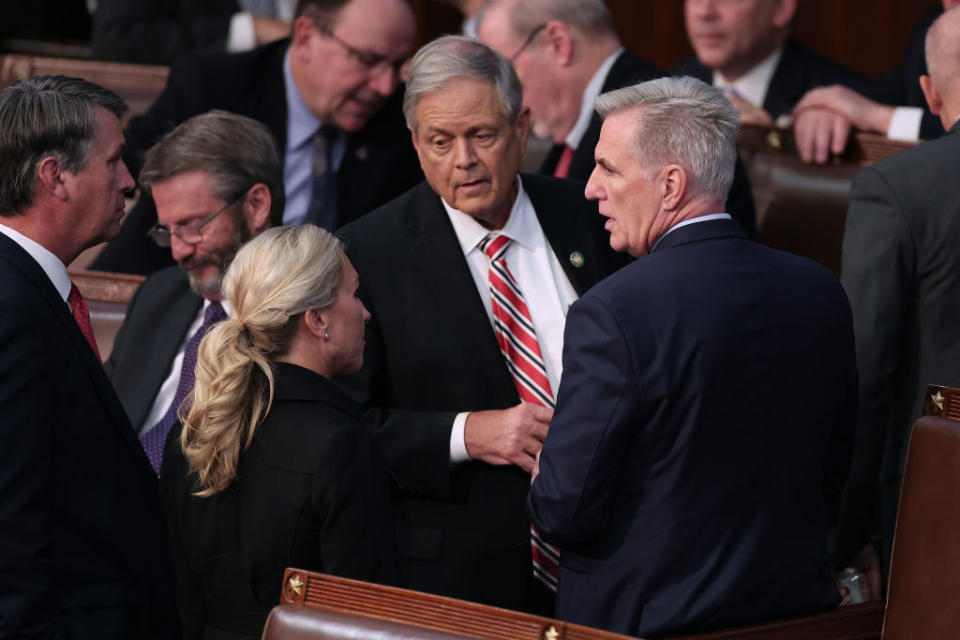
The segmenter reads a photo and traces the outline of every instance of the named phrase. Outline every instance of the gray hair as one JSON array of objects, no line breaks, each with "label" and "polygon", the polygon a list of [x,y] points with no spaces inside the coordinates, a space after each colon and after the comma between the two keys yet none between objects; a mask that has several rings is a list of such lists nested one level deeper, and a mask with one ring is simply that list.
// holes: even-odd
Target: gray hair
[{"label": "gray hair", "polygon": [[957,38],[960,34],[960,12],[954,9],[944,13],[933,23],[928,31],[925,42],[925,56],[929,75],[933,84],[941,94],[950,95],[953,90],[952,85],[956,80],[957,73],[960,68],[960,43]]},{"label": "gray hair", "polygon": [[418,125],[416,112],[419,101],[423,96],[440,90],[449,82],[456,79],[465,78],[487,82],[495,87],[503,114],[511,124],[515,123],[522,107],[522,87],[509,61],[501,55],[476,40],[460,36],[443,36],[423,46],[412,58],[403,103],[403,110],[408,125],[415,133]]},{"label": "gray hair", "polygon": [[148,190],[154,184],[184,173],[196,170],[207,171],[214,178],[214,196],[225,201],[233,201],[255,184],[264,183],[271,193],[271,219],[277,220],[281,217],[285,202],[282,163],[277,144],[270,130],[263,124],[250,118],[220,110],[215,110],[208,113],[192,117],[167,134],[146,153],[139,179],[142,186]]},{"label": "gray hair", "polygon": [[0,92],[0,207],[0,216],[13,216],[31,204],[39,164],[47,157],[55,157],[64,169],[76,174],[83,170],[91,155],[98,130],[96,108],[103,108],[122,119],[128,109],[126,103],[110,90],[81,79],[62,76],[42,76],[17,82]]},{"label": "gray hair", "polygon": [[649,177],[668,164],[678,164],[688,172],[693,190],[722,201],[726,200],[732,182],[736,158],[736,141],[740,119],[735,109],[720,90],[692,77],[686,76],[678,78],[665,77],[603,94],[596,101],[597,110],[603,119],[615,113],[636,109],[638,124],[636,139],[632,141],[632,152],[638,163]]},{"label": "gray hair", "polygon": [[[526,37],[536,29],[553,19],[576,27],[588,34],[608,34],[614,31],[612,18],[603,0],[506,0],[510,5],[510,22],[516,36],[522,38]],[[493,0],[484,8],[484,12],[498,5],[505,4],[505,0]]]}]

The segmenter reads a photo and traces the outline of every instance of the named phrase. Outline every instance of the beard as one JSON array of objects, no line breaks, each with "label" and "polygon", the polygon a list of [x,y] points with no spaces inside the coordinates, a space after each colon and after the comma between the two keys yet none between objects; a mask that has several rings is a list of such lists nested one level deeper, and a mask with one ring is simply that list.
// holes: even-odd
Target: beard
[{"label": "beard", "polygon": [[[189,282],[192,290],[205,299],[214,300],[222,300],[222,284],[225,273],[242,244],[251,238],[251,234],[247,230],[245,224],[241,221],[238,225],[236,232],[227,246],[202,254],[195,254],[179,261],[179,266],[187,271]],[[201,271],[210,271],[205,276]],[[212,271],[204,268],[213,267]]]}]

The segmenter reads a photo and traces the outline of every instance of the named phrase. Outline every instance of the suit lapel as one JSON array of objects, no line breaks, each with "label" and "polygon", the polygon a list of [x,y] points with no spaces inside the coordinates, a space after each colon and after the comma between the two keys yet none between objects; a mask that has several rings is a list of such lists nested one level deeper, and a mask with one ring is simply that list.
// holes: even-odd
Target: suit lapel
[{"label": "suit lapel", "polygon": [[516,391],[468,266],[454,231],[438,197],[426,182],[422,182],[407,212],[408,238],[412,259],[419,269],[427,290],[435,301],[434,307],[447,318],[445,323],[465,345],[467,350],[500,393],[515,396]]},{"label": "suit lapel", "polygon": [[76,350],[94,388],[111,419],[112,425],[132,448],[137,456],[147,462],[145,455],[132,429],[129,425],[129,421],[100,363],[97,359],[64,301],[39,265],[21,247],[0,233],[0,250],[29,282],[33,283],[62,327],[68,339]]}]

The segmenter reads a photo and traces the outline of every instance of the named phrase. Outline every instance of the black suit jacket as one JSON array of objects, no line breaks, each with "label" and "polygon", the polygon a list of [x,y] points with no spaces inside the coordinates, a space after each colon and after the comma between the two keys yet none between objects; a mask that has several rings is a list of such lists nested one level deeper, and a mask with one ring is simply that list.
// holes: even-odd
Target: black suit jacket
[{"label": "black suit jacket", "polygon": [[259,638],[268,613],[280,598],[284,568],[291,566],[363,580],[394,583],[396,579],[395,539],[390,508],[390,479],[370,432],[360,424],[360,407],[341,390],[315,372],[290,364],[274,363],[275,391],[270,413],[256,431],[249,449],[241,455],[238,479],[226,490],[205,499],[191,495],[196,488],[180,446],[180,424],[174,426],[167,440],[160,482],[169,521],[171,550],[177,570],[178,603],[186,638]]},{"label": "black suit jacket", "polygon": [[[836,84],[840,84],[861,92],[866,88],[866,81],[861,75],[829,59],[819,55],[802,45],[792,40],[787,40],[783,46],[783,52],[774,72],[762,107],[775,119],[784,114],[789,114],[794,106],[807,91],[815,87]],[[681,63],[675,70],[674,75],[690,75],[710,84],[713,82],[713,71],[694,58]]]},{"label": "black suit jacket", "polygon": [[140,286],[127,308],[124,320],[118,332],[109,358],[104,364],[104,368],[119,397],[135,431],[139,432],[155,400],[161,386],[169,374],[173,361],[187,337],[187,331],[197,317],[204,300],[190,288],[186,271],[176,265],[154,273]]},{"label": "black suit jacket", "polygon": [[[132,120],[125,130],[127,145],[123,157],[134,176],[138,175],[143,161],[143,154],[166,133],[190,117],[218,108],[248,116],[267,125],[277,140],[282,159],[286,143],[287,111],[282,63],[289,41],[281,41],[241,54],[210,53],[188,56],[173,65],[167,87],[147,113]],[[388,201],[422,179],[422,173],[400,110],[401,94],[399,90],[360,131],[348,135],[346,152],[337,175],[340,223],[344,224]],[[151,199],[143,197],[125,221],[119,235],[107,246],[94,263],[95,269],[135,273],[148,273],[171,264],[170,251],[154,246],[144,235],[156,221],[156,212]],[[281,224],[283,220],[273,219],[273,225]]]},{"label": "black suit jacket", "polygon": [[168,638],[178,634],[174,618],[173,581],[156,479],[105,374],[66,305],[38,264],[14,242],[0,233],[0,415],[0,587],[0,638],[75,638],[79,639]]},{"label": "black suit jacket", "polygon": [[[604,93],[663,76],[664,72],[651,63],[641,59],[629,50],[624,49],[611,67],[600,91]],[[727,204],[727,210],[741,225],[752,239],[756,237],[756,221],[755,209],[748,179],[745,169],[738,158],[733,182]],[[600,134],[603,122],[598,113],[594,111],[590,124],[573,156],[567,177],[579,180],[588,180],[595,166],[594,153]],[[566,145],[555,145],[545,159],[539,173],[552,176]]]},{"label": "black suit jacket", "polygon": [[132,2],[125,0],[99,0],[94,16],[92,42],[95,58],[133,63],[168,65],[183,54],[198,50],[225,51],[232,15],[240,10],[237,0],[139,0]]},{"label": "black suit jacket", "polygon": [[875,520],[873,510],[878,480],[883,501],[884,568],[887,564],[892,539],[903,463],[911,425],[921,415],[923,390],[928,383],[960,387],[960,340],[956,340],[960,316],[960,187],[954,175],[960,159],[960,125],[954,125],[946,135],[912,148],[860,171],[853,180],[843,245],[842,280],[853,309],[860,374],[860,412],[854,462],[841,513],[839,553],[847,558],[868,542]]},{"label": "black suit jacket", "polygon": [[[509,408],[520,401],[458,241],[439,198],[426,182],[342,230],[350,259],[359,273],[361,295],[373,318],[368,327],[364,369],[350,384],[369,409],[366,418],[374,423],[389,466],[401,489],[395,500],[400,540],[402,586],[516,609],[524,606],[531,568],[528,522],[523,506],[530,476],[517,467],[471,462],[450,466],[450,431],[457,412]],[[581,294],[615,268],[622,258],[611,251],[595,206],[582,198],[583,183],[523,175],[523,181],[544,232],[575,290]],[[582,267],[574,267],[570,259],[575,250],[584,256]]]},{"label": "black suit jacket", "polygon": [[932,24],[943,12],[942,4],[938,3],[924,14],[911,32],[899,67],[869,83],[864,93],[872,99],[888,105],[918,107],[924,110],[920,133],[922,139],[931,139],[944,134],[943,125],[939,118],[931,113],[919,84],[919,76],[927,74],[925,51],[925,41],[927,32]]},{"label": "black suit jacket", "polygon": [[827,557],[824,489],[837,493],[847,472],[855,413],[856,370],[850,309],[841,286],[827,270],[808,260],[750,242],[732,221],[709,221],[686,226],[667,234],[652,251],[594,287],[570,308],[565,332],[564,369],[556,411],[540,457],[540,473],[529,494],[530,514],[541,536],[562,547],[556,617],[633,636],[652,637],[696,632],[829,609],[840,601]]}]

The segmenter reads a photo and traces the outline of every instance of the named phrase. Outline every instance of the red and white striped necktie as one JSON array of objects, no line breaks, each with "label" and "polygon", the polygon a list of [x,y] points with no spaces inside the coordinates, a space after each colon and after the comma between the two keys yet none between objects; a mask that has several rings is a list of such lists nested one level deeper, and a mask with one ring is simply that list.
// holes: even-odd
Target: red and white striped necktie
[{"label": "red and white striped necktie", "polygon": [[[507,265],[505,255],[511,239],[503,234],[491,233],[481,241],[479,248],[490,258],[489,281],[496,339],[510,371],[520,398],[524,402],[554,408],[554,400],[534,326],[522,292]],[[531,524],[531,547],[534,576],[555,594],[557,586],[557,572],[560,550],[542,541]]]}]

